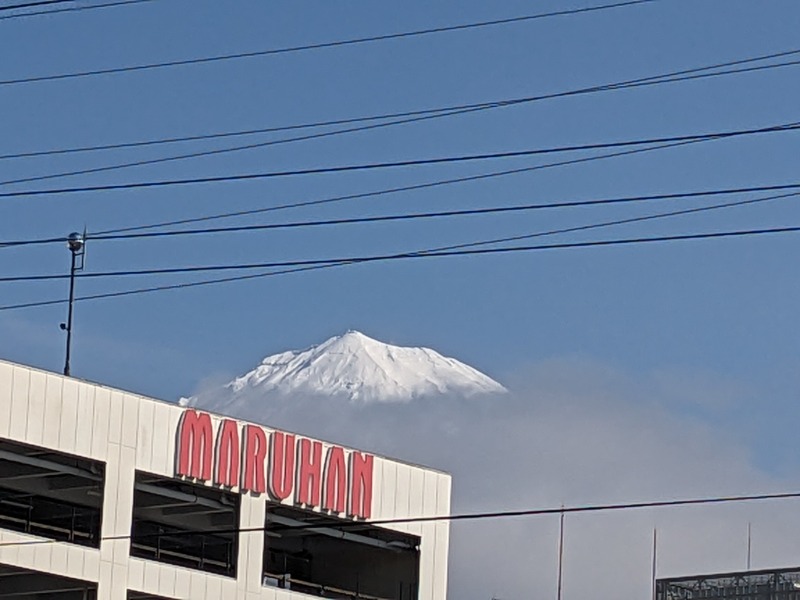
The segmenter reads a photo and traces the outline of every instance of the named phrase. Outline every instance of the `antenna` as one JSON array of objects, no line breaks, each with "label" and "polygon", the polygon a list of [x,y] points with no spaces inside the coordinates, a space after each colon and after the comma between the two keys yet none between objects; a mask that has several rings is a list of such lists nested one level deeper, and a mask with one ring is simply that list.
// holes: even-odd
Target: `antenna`
[{"label": "antenna", "polygon": [[76,272],[83,270],[84,267],[86,232],[85,228],[83,234],[75,232],[69,234],[67,238],[67,246],[71,253],[70,283],[69,288],[68,314],[66,323],[61,323],[59,327],[67,333],[66,343],[66,354],[64,370],[64,376],[70,376],[70,362],[73,321],[74,288]]}]

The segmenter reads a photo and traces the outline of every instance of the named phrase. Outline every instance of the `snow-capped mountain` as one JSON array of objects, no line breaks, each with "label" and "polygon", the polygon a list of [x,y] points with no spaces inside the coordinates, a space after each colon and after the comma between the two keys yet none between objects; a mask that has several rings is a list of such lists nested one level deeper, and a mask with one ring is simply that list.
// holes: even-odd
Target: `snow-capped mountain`
[{"label": "snow-capped mountain", "polygon": [[505,393],[505,387],[472,367],[427,348],[403,347],[383,343],[356,331],[349,331],[343,335],[333,337],[322,343],[302,351],[289,351],[267,357],[255,369],[223,386],[180,401],[181,405],[201,407],[228,414],[237,414],[244,400],[316,396],[341,397],[358,404],[400,402],[410,401],[416,398],[441,395],[470,397],[480,395]]}]

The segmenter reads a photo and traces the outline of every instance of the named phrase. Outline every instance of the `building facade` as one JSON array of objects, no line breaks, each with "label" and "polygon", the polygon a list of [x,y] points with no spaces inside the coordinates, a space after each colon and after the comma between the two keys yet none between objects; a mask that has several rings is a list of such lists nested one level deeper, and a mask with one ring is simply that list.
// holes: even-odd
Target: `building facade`
[{"label": "building facade", "polygon": [[446,520],[402,521],[409,518],[446,516],[450,510],[450,475],[299,435],[218,416],[0,360],[0,597],[123,600],[194,599],[299,600],[304,597],[403,600],[445,600],[449,528]]},{"label": "building facade", "polygon": [[657,579],[655,589],[655,600],[800,600],[800,568],[792,567],[685,576]]}]

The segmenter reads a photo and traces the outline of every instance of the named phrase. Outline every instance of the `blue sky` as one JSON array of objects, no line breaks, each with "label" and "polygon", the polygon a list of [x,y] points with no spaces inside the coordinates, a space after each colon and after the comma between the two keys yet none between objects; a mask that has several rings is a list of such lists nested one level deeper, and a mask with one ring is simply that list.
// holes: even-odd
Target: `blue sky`
[{"label": "blue sky", "polygon": [[[306,346],[353,327],[387,342],[435,347],[504,380],[526,372],[530,365],[559,357],[584,357],[645,378],[668,372],[698,385],[697,401],[674,408],[752,435],[752,447],[764,464],[778,471],[796,464],[796,438],[800,288],[794,259],[800,236],[782,236],[360,265],[238,283],[77,304],[72,367],[75,375],[169,399],[192,392],[202,379],[243,372],[267,353]],[[461,32],[180,68],[0,87],[0,154],[293,124],[555,92],[795,49],[800,6],[790,0],[658,0],[637,6]],[[2,191],[218,175],[511,150],[750,128],[798,121],[799,66],[765,72],[562,99],[264,149],[14,186],[4,185]],[[329,41],[587,6],[589,2],[283,3],[158,0],[137,5],[0,21],[1,80]],[[784,133],[736,140],[723,140],[517,175],[226,222],[232,224],[356,216],[797,182],[798,134]],[[89,242],[87,271],[315,258],[411,250],[634,216],[719,201],[698,200],[391,224],[253,233],[157,241]],[[1,199],[0,239],[66,235],[71,230],[95,231],[385,188],[549,162],[552,156],[489,162],[139,190]],[[797,198],[551,239],[570,241],[800,224]],[[62,306],[0,312],[0,357],[59,371],[63,365]],[[230,140],[0,162],[0,181],[234,145]],[[64,246],[0,250],[0,271],[5,275],[64,272],[70,257]],[[0,305],[65,297],[66,281],[42,283],[0,283]],[[191,280],[174,276],[78,282],[78,295]],[[732,389],[722,406],[701,400]]]}]

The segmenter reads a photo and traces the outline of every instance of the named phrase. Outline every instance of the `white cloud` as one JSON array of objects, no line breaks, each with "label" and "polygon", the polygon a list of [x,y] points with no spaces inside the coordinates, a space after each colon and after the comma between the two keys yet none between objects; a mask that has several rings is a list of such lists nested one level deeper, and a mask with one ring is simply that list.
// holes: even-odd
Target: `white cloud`
[{"label": "white cloud", "polygon": [[[245,404],[240,416],[447,470],[454,475],[453,512],[465,512],[724,495],[792,489],[792,482],[780,481],[754,467],[745,441],[692,413],[687,417],[685,407],[702,405],[704,411],[718,412],[743,398],[738,387],[703,374],[660,371],[637,379],[599,363],[565,360],[532,365],[516,384],[512,395],[485,399],[422,399],[402,404],[357,406],[332,398],[295,398],[268,405],[262,400]],[[659,528],[659,574],[664,576],[745,568],[747,521],[753,522],[753,567],[789,565],[800,550],[800,520],[794,514],[796,501],[571,515],[567,517],[564,580],[564,600],[591,595],[621,599],[649,597],[651,530]],[[450,598],[461,600],[499,598],[504,600],[555,595],[558,517],[539,517],[453,524],[450,569]]]}]

